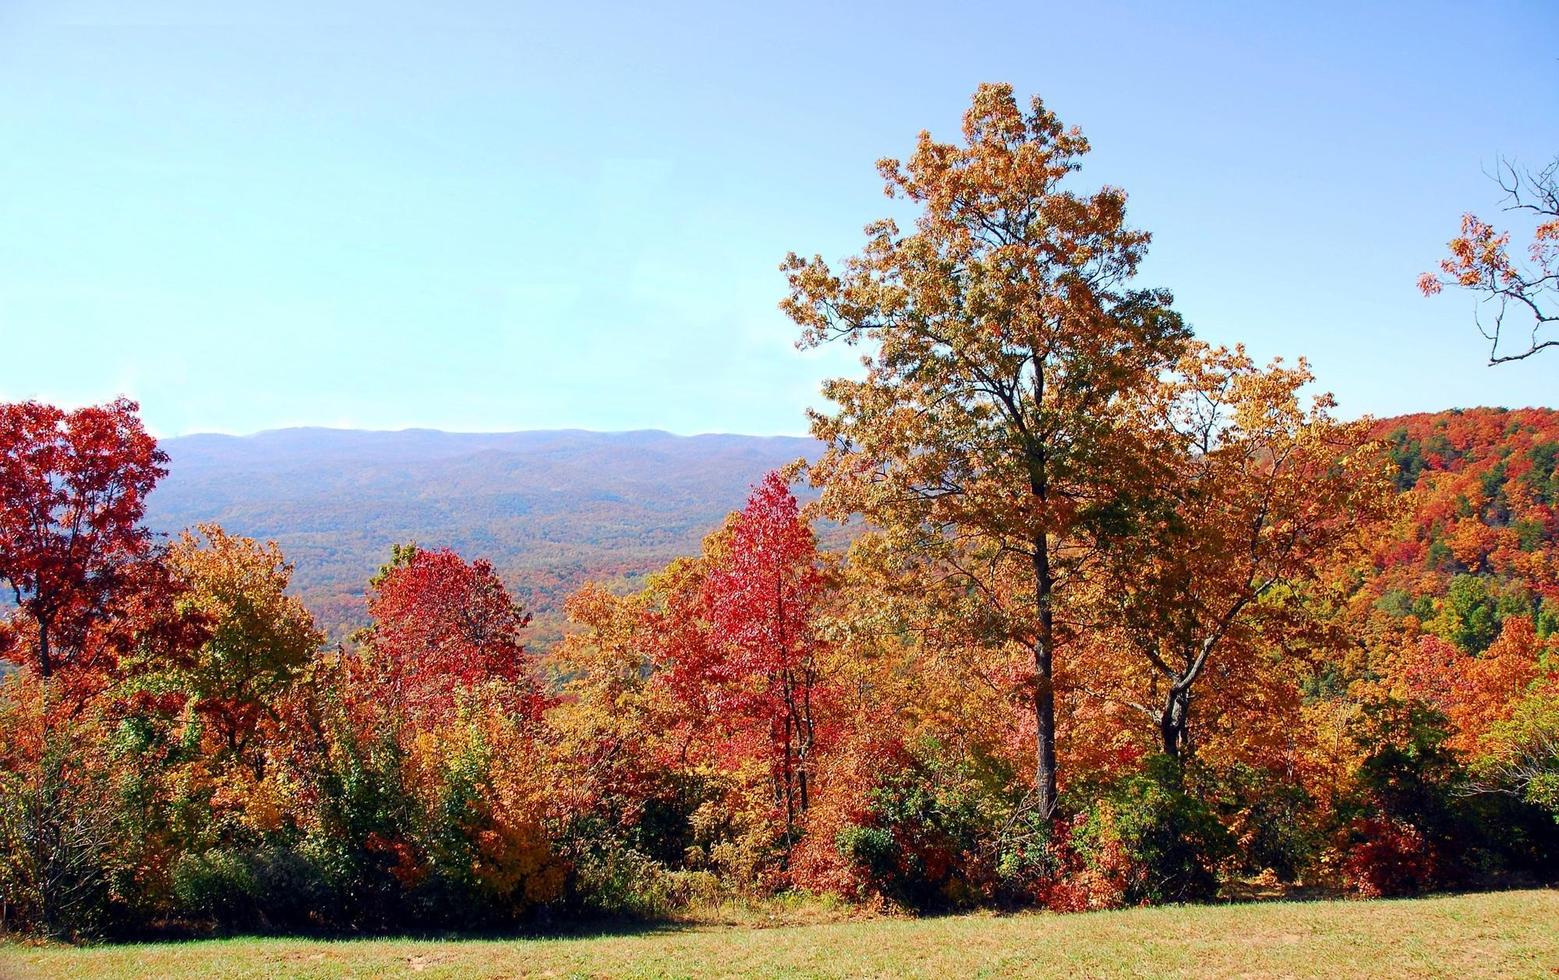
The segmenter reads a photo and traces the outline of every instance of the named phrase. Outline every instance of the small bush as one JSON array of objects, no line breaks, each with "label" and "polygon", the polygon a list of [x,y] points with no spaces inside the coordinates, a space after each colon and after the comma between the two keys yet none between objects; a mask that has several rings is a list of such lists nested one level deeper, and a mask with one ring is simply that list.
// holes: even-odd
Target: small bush
[{"label": "small bush", "polygon": [[277,930],[306,928],[321,925],[329,904],[321,869],[305,855],[291,848],[271,847],[251,849],[215,849],[202,853],[185,853],[175,863],[172,875],[173,895],[180,915],[202,920],[221,928],[233,930]]},{"label": "small bush", "polygon": [[1411,825],[1401,820],[1374,818],[1362,818],[1353,822],[1348,829],[1353,840],[1346,850],[1341,865],[1343,884],[1351,891],[1363,897],[1407,896],[1425,890],[1435,882],[1436,859],[1423,835]]},{"label": "small bush", "polygon": [[1277,771],[1238,765],[1221,772],[1199,771],[1194,779],[1216,803],[1216,808],[1229,832],[1239,872],[1256,877],[1270,872],[1278,882],[1296,883],[1316,866],[1324,841],[1324,829],[1321,825],[1321,809],[1305,788]]},{"label": "small bush", "polygon": [[1122,864],[1130,870],[1125,871],[1121,900],[1127,904],[1189,901],[1213,897],[1218,887],[1217,869],[1234,850],[1228,833],[1209,806],[1187,790],[1184,770],[1177,761],[1164,755],[1149,758],[1143,770],[1119,781],[1088,809],[1071,829],[1069,846],[1081,860],[1083,867],[1114,881]]},{"label": "small bush", "polygon": [[962,907],[979,901],[1032,902],[1039,881],[1049,868],[1048,827],[1031,809],[1021,781],[1000,761],[979,756],[951,757],[929,741],[912,752],[878,753],[878,765],[861,788],[848,818],[828,822],[830,848],[850,871],[844,877],[854,882],[851,897],[884,900],[902,908],[923,911]]},{"label": "small bush", "polygon": [[111,886],[117,870],[114,798],[101,777],[76,765],[64,752],[52,745],[35,773],[0,773],[0,908],[7,927],[68,939],[98,937],[112,924],[115,895]]},{"label": "small bush", "polygon": [[256,923],[263,903],[259,888],[248,864],[241,856],[231,851],[215,850],[201,854],[184,854],[177,860],[173,872],[173,895],[181,910],[190,915],[230,926],[245,927]]}]

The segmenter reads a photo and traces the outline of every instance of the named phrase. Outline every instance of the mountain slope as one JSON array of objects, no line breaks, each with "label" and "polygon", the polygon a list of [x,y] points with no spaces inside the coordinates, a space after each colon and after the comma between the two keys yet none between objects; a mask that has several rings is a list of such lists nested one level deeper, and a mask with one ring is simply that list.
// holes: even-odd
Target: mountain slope
[{"label": "mountain slope", "polygon": [[1530,618],[1540,640],[1559,632],[1559,410],[1474,408],[1381,420],[1378,430],[1395,465],[1397,486],[1405,493],[1405,507],[1396,522],[1373,537],[1373,569],[1358,580],[1355,601],[1367,611],[1369,635],[1405,631],[1410,642],[1421,631],[1439,634],[1469,655],[1481,655],[1497,638],[1509,618]]},{"label": "mountain slope", "polygon": [[414,541],[492,560],[523,603],[538,614],[534,640],[542,646],[557,636],[562,597],[587,578],[633,578],[697,549],[700,539],[743,501],[750,486],[769,470],[817,452],[817,443],[804,438],[727,435],[678,436],[658,431],[607,433],[570,430],[475,434],[419,430],[388,432],[304,428],[270,431],[251,436],[191,435],[162,442],[171,459],[170,474],[149,500],[148,522],[167,533],[204,521],[216,521],[232,532],[277,542],[296,567],[294,587],[337,636],[362,620],[362,588],[396,542]]}]

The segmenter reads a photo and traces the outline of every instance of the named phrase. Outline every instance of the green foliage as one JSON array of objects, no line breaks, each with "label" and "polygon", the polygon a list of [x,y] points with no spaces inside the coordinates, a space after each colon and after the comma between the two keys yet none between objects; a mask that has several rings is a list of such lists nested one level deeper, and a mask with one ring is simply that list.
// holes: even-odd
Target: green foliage
[{"label": "green foliage", "polygon": [[1412,595],[1405,590],[1399,589],[1385,591],[1376,602],[1376,608],[1387,615],[1397,618],[1403,618],[1414,614],[1414,600]]},{"label": "green foliage", "polygon": [[874,890],[904,907],[923,910],[944,907],[961,892],[966,893],[970,883],[960,877],[970,868],[958,858],[974,852],[977,829],[974,818],[979,806],[967,775],[937,760],[926,764],[909,766],[884,780],[871,795],[868,825],[849,825],[839,832],[836,843],[842,855],[862,869]]},{"label": "green foliage", "polygon": [[1426,460],[1437,469],[1448,469],[1462,457],[1462,453],[1451,442],[1442,425],[1438,426],[1423,443],[1422,452]]},{"label": "green foliage", "polygon": [[896,860],[897,850],[891,831],[883,828],[871,826],[849,825],[839,832],[836,838],[836,845],[843,856],[866,871],[874,881],[887,881],[897,874]]},{"label": "green foliage", "polygon": [[614,849],[594,853],[575,867],[573,890],[580,907],[592,913],[639,918],[652,918],[669,915],[683,909],[711,906],[740,895],[739,891],[710,870],[671,867],[632,849]]},{"label": "green foliage", "polygon": [[1394,481],[1399,490],[1407,491],[1415,487],[1426,464],[1422,445],[1416,440],[1411,438],[1405,428],[1396,428],[1386,438],[1389,459],[1396,469]]},{"label": "green foliage", "polygon": [[1542,522],[1534,518],[1525,518],[1515,522],[1512,526],[1517,535],[1518,547],[1525,552],[1534,552],[1539,550],[1545,542],[1546,536],[1546,530]]},{"label": "green foliage", "polygon": [[[1343,850],[1392,866],[1372,870],[1379,888],[1372,894],[1406,894],[1432,887],[1459,887],[1499,880],[1543,881],[1559,872],[1559,830],[1534,800],[1522,800],[1503,792],[1486,792],[1458,754],[1447,747],[1448,732],[1443,716],[1422,706],[1387,702],[1371,706],[1354,738],[1373,749],[1356,774],[1354,785],[1338,804],[1334,817],[1344,837]],[[1392,850],[1392,839],[1401,842]]]},{"label": "green foliage", "polygon": [[1105,846],[1117,838],[1129,861],[1124,900],[1129,904],[1191,901],[1213,897],[1218,889],[1217,869],[1233,852],[1233,840],[1210,806],[1189,789],[1186,770],[1177,759],[1161,755],[1148,758],[1142,770],[1115,783],[1085,811],[1085,818],[1073,836],[1073,845],[1091,866],[1106,864]]},{"label": "green foliage", "polygon": [[1446,608],[1451,618],[1448,629],[1448,638],[1466,652],[1476,655],[1486,650],[1499,635],[1501,622],[1500,612],[1495,598],[1491,596],[1485,579],[1480,576],[1463,574],[1452,579],[1446,596]]},{"label": "green foliage", "polygon": [[1031,901],[1038,885],[1053,869],[1049,826],[1032,807],[1032,798],[1007,764],[979,753],[966,757],[947,753],[940,744],[929,740],[918,747],[910,763],[885,775],[870,794],[865,821],[843,827],[834,841],[841,855],[865,875],[872,890],[905,908],[920,910],[944,909],[968,904],[983,895],[1004,902]]},{"label": "green foliage", "polygon": [[1426,566],[1431,569],[1446,571],[1453,571],[1459,566],[1449,546],[1442,540],[1437,538],[1429,544],[1426,553]]},{"label": "green foliage", "polygon": [[50,741],[36,773],[0,772],[0,903],[11,922],[31,927],[43,935],[71,939],[99,937],[113,925],[113,882],[121,866],[115,857],[120,843],[112,794],[101,773],[81,772],[83,761],[61,737]]},{"label": "green foliage", "polygon": [[1534,617],[1535,633],[1540,640],[1546,640],[1555,635],[1559,635],[1559,601],[1554,598],[1543,598]]},{"label": "green foliage", "polygon": [[1282,882],[1295,883],[1314,867],[1324,847],[1324,830],[1321,824],[1321,808],[1304,786],[1278,771],[1237,763],[1226,772],[1216,773],[1196,767],[1190,775],[1199,792],[1206,796],[1231,832],[1233,852],[1244,875],[1260,875],[1269,870]]},{"label": "green foliage", "polygon": [[375,587],[381,585],[389,574],[395,569],[410,565],[420,550],[415,542],[405,543],[392,543],[389,561],[381,564],[375,574],[369,578],[369,587]]},{"label": "green foliage", "polygon": [[324,760],[328,766],[320,773],[318,826],[299,846],[318,871],[324,885],[325,903],[320,916],[331,924],[350,929],[380,928],[403,917],[401,890],[391,871],[394,863],[393,854],[381,844],[400,838],[409,825],[408,802],[400,778],[402,755],[396,743],[387,733],[365,741],[347,725],[333,726],[334,746]]},{"label": "green foliage", "polygon": [[1492,752],[1479,758],[1475,764],[1476,774],[1485,787],[1514,796],[1547,813],[1559,824],[1559,698],[1538,690],[1522,700],[1509,719],[1495,726],[1490,740],[1495,747]]},{"label": "green foliage", "polygon": [[1544,442],[1534,446],[1526,453],[1532,467],[1520,477],[1520,482],[1532,490],[1537,499],[1541,502],[1550,505],[1559,505],[1559,442]]},{"label": "green foliage", "polygon": [[712,871],[708,851],[719,849],[719,843],[710,839],[711,827],[698,825],[701,807],[722,795],[723,784],[699,775],[661,772],[641,797],[628,802],[620,798],[601,799],[596,807],[572,815],[560,832],[560,847],[572,867],[567,898],[572,907],[588,912],[643,917],[662,915],[690,902],[711,903],[740,891]]}]

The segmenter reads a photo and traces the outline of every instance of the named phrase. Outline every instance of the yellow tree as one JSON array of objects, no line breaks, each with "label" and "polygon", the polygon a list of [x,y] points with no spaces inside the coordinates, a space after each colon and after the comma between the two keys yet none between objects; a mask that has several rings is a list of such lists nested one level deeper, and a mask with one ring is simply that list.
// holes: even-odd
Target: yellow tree
[{"label": "yellow tree", "polygon": [[1080,195],[1061,186],[1089,148],[1080,131],[1066,128],[1037,97],[1025,113],[1008,85],[982,85],[965,116],[962,144],[939,143],[923,132],[909,161],[881,160],[887,193],[920,207],[913,231],[886,219],[868,225],[865,249],[836,272],[821,258],[786,258],[790,294],[781,306],[803,329],[803,347],[838,341],[867,344],[865,378],[831,380],[823,389],[838,409],[812,415],[812,430],[829,448],[811,472],[829,516],[862,515],[888,538],[890,550],[930,565],[949,589],[976,599],[984,646],[999,656],[1016,644],[1033,665],[1022,687],[1036,729],[1034,790],[1041,813],[1053,813],[1056,797],[1054,661],[1067,630],[1057,620],[1059,602],[1081,563],[1130,523],[1132,474],[1143,456],[1142,442],[1124,423],[1123,396],[1150,386],[1176,358],[1187,333],[1167,291],[1130,286],[1150,236],[1125,224],[1126,194],[1112,187]]},{"label": "yellow tree", "polygon": [[273,541],[262,545],[248,538],[228,534],[217,524],[204,524],[182,535],[170,547],[166,560],[175,577],[185,588],[178,601],[182,613],[205,620],[210,632],[206,639],[174,670],[180,683],[195,697],[195,705],[217,733],[225,749],[242,758],[259,722],[272,713],[274,702],[325,640],[302,601],[286,593],[292,570]]},{"label": "yellow tree", "polygon": [[1214,349],[1194,343],[1146,412],[1143,429],[1155,432],[1161,448],[1156,456],[1159,510],[1099,565],[1091,591],[1100,615],[1105,647],[1112,647],[1117,662],[1105,674],[1122,687],[1119,696],[1154,722],[1163,753],[1179,757],[1187,748],[1194,695],[1214,675],[1228,705],[1213,704],[1206,717],[1241,700],[1258,715],[1265,692],[1293,689],[1294,683],[1263,658],[1286,643],[1302,643],[1306,587],[1315,580],[1322,563],[1338,560],[1341,548],[1384,513],[1394,495],[1382,458],[1369,438],[1369,419],[1346,423],[1333,419],[1329,394],[1305,401],[1301,390],[1314,379],[1304,362],[1258,367],[1242,348]]},{"label": "yellow tree", "polygon": [[655,790],[646,776],[664,770],[659,755],[671,719],[661,691],[652,682],[654,640],[649,631],[649,606],[654,597],[652,591],[624,597],[614,595],[597,583],[587,583],[566,599],[565,612],[572,627],[549,656],[547,666],[561,681],[561,696],[547,713],[550,726],[559,734],[562,750],[578,769],[569,783],[569,805],[582,812],[593,809],[626,812],[641,804],[643,796]]}]

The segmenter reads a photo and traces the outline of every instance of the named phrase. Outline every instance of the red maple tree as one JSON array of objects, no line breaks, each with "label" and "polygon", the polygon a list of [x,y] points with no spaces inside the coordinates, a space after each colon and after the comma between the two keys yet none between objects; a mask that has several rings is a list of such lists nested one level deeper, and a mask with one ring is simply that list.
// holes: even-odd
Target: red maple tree
[{"label": "red maple tree", "polygon": [[32,400],[0,405],[0,578],[8,584],[17,607],[12,624],[17,640],[10,655],[32,666],[46,679],[63,666],[94,666],[106,645],[91,642],[106,622],[129,615],[149,586],[166,580],[152,571],[154,552],[151,535],[141,523],[148,494],[165,474],[167,458],[141,424],[136,402],[120,399],[107,404],[68,411]]},{"label": "red maple tree", "polygon": [[392,696],[412,708],[439,713],[453,706],[455,689],[470,688],[494,680],[518,683],[526,710],[540,711],[539,690],[519,636],[531,617],[516,604],[488,561],[468,562],[450,549],[426,550],[398,547],[395,560],[375,581],[368,605],[373,621],[365,636],[389,683]]},{"label": "red maple tree", "polygon": [[720,655],[710,669],[718,708],[724,713],[754,721],[771,759],[777,805],[783,808],[788,829],[810,805],[810,774],[818,747],[819,645],[813,623],[826,586],[813,532],[800,515],[798,503],[782,475],[774,471],[760,483],[733,524],[730,542],[704,581],[703,593],[714,644]]}]

